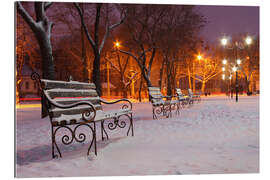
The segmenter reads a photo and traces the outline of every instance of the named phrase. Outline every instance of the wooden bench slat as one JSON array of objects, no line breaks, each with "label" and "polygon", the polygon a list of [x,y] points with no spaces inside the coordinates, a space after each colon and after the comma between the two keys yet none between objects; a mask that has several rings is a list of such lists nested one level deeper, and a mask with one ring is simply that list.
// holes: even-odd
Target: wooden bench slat
[{"label": "wooden bench slat", "polygon": [[66,89],[94,89],[96,88],[94,83],[86,83],[75,81],[57,81],[51,80],[41,79],[42,86],[44,90],[57,88]]},{"label": "wooden bench slat", "polygon": [[149,91],[160,91],[160,88],[158,87],[148,87]]},{"label": "wooden bench slat", "polygon": [[96,104],[100,104],[100,98],[98,97],[90,97],[76,98],[72,98],[66,97],[68,98],[56,98],[53,100],[57,102],[57,103],[65,105],[72,104],[77,102],[86,101],[90,102],[95,105]]},{"label": "wooden bench slat", "polygon": [[50,90],[46,90],[46,91],[53,100],[56,97],[97,97],[98,95],[96,91],[97,90],[92,89],[84,90],[65,89],[48,89]]}]

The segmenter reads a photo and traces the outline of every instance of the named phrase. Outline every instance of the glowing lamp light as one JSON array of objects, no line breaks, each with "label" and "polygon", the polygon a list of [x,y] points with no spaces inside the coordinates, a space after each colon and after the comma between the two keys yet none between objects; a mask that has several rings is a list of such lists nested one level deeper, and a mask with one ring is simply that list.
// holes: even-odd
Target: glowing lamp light
[{"label": "glowing lamp light", "polygon": [[225,71],[225,67],[222,67],[222,71]]},{"label": "glowing lamp light", "polygon": [[245,41],[246,41],[246,44],[249,45],[252,43],[252,38],[248,36]]},{"label": "glowing lamp light", "polygon": [[118,47],[116,48],[120,47],[120,43],[118,41],[116,42],[115,43],[115,47]]},{"label": "glowing lamp light", "polygon": [[227,64],[227,60],[225,58],[222,62],[224,65]]},{"label": "glowing lamp light", "polygon": [[225,74],[222,74],[222,79],[225,80]]},{"label": "glowing lamp light", "polygon": [[237,71],[237,67],[235,65],[232,69],[233,72],[236,72]]},{"label": "glowing lamp light", "polygon": [[225,46],[226,45],[227,45],[228,40],[226,38],[222,38],[221,40],[221,44]]},{"label": "glowing lamp light", "polygon": [[202,58],[201,54],[200,56],[199,54],[197,57],[198,60],[201,60]]},{"label": "glowing lamp light", "polygon": [[240,59],[236,59],[238,60],[236,61],[239,66],[241,64],[241,60]]},{"label": "glowing lamp light", "polygon": [[229,78],[231,81],[232,77],[231,74]]}]

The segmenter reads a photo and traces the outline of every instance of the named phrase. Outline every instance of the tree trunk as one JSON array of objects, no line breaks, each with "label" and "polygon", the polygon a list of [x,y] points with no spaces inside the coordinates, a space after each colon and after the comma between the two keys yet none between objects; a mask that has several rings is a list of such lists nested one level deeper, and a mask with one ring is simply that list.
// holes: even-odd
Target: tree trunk
[{"label": "tree trunk", "polygon": [[249,81],[247,76],[245,76],[244,80],[245,78],[246,88],[246,92],[248,96],[250,93],[250,87],[249,89],[250,83],[250,79]]},{"label": "tree trunk", "polygon": [[167,62],[167,95],[170,96],[171,96],[172,92],[171,81],[172,76],[171,78],[171,71],[170,64],[171,63]]},{"label": "tree trunk", "polygon": [[36,22],[23,7],[20,2],[17,2],[16,5],[18,12],[23,18],[32,30],[34,33],[37,40],[38,41],[41,53],[42,61],[42,70],[43,72],[42,77],[45,79],[55,79],[55,75],[53,58],[52,51],[51,40],[50,40],[53,23],[49,21],[45,13],[46,9],[50,7],[52,3],[39,2],[35,2],[34,5],[35,8]]},{"label": "tree trunk", "polygon": [[[87,63],[86,54],[85,39],[83,26],[81,23],[81,44],[82,48],[81,46],[82,53],[83,69],[83,81],[85,82],[89,82],[88,76]],[[83,3],[79,4],[81,5],[82,13],[84,13]]]},{"label": "tree trunk", "polygon": [[201,92],[204,93],[205,87],[206,82],[204,81],[202,81],[202,83]]},{"label": "tree trunk", "polygon": [[95,56],[93,64],[93,72],[92,77],[93,81],[96,86],[96,90],[99,96],[102,96],[101,82],[100,73],[100,56],[99,52],[95,52]]},{"label": "tree trunk", "polygon": [[192,89],[191,76],[190,70],[188,68],[188,76],[189,88]]},{"label": "tree trunk", "polygon": [[51,42],[49,37],[50,37],[46,32],[42,31],[38,33],[35,33],[37,39],[39,43],[41,53],[42,61],[42,73],[43,71],[42,77],[45,79],[49,79],[53,80],[55,79],[54,62],[52,53],[52,49]]},{"label": "tree trunk", "polygon": [[141,78],[139,90],[139,101],[140,103],[142,99],[141,98],[141,92],[142,88],[143,78],[141,74]]},{"label": "tree trunk", "polygon": [[163,61],[160,71],[160,79],[159,86],[161,90],[162,87],[162,83],[163,75],[164,63]]}]

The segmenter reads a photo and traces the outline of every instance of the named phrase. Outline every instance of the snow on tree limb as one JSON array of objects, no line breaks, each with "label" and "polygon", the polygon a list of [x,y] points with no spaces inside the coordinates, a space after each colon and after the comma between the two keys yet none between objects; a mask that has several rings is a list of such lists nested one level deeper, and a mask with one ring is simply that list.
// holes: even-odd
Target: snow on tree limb
[{"label": "snow on tree limb", "polygon": [[16,2],[17,9],[19,14],[20,14],[30,27],[32,30],[36,30],[37,26],[35,21],[34,20],[24,8],[21,3],[22,2]]},{"label": "snow on tree limb", "polygon": [[44,8],[45,12],[53,3],[54,2],[45,2]]}]

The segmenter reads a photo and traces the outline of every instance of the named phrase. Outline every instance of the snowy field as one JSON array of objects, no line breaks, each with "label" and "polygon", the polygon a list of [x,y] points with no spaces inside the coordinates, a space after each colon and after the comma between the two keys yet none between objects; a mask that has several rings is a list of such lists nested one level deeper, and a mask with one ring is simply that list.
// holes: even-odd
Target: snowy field
[{"label": "snowy field", "polygon": [[76,143],[68,146],[60,146],[64,158],[56,159],[52,159],[51,156],[50,126],[48,118],[40,119],[40,108],[17,108],[16,136],[17,140],[16,144],[17,148],[16,157],[16,169],[17,177],[90,176],[150,175],[191,174],[250,173],[259,173],[259,96],[248,97],[240,96],[238,104],[224,96],[212,97],[203,98],[201,103],[193,105],[193,107],[181,110],[180,116],[173,114],[173,118],[160,118],[157,120],[152,120],[152,113],[151,104],[147,103],[134,103],[134,132],[135,136],[126,136],[126,129],[114,131],[108,131],[110,138],[109,140],[101,141],[100,128],[97,128],[97,149],[98,155],[95,156],[92,149],[89,157],[86,156],[88,145],[87,143],[83,144]]}]

